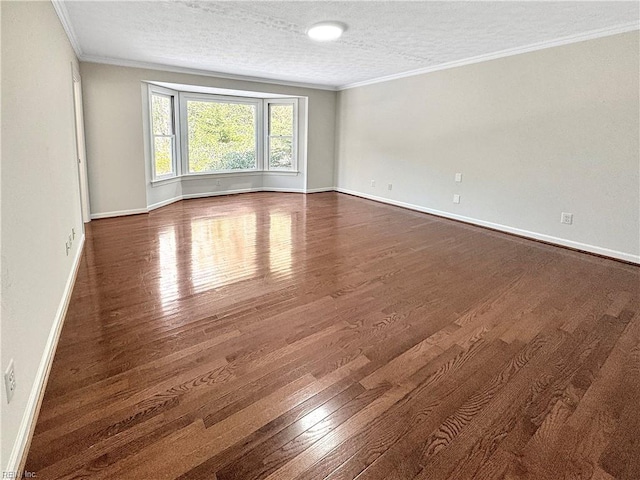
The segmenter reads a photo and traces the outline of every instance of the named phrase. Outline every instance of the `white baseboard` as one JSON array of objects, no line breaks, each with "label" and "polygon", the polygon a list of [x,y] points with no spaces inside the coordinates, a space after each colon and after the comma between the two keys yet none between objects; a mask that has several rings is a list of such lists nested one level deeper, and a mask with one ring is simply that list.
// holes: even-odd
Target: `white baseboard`
[{"label": "white baseboard", "polygon": [[323,191],[334,191],[333,187],[329,187],[318,189],[307,190],[295,188],[267,187],[250,188],[231,190],[215,191],[191,194],[185,194],[178,196],[149,205],[146,209],[136,209],[98,213],[91,214],[91,219],[99,219],[146,213],[162,207],[179,201],[185,199],[204,198],[218,196],[257,192],[272,192],[295,193],[313,193]]},{"label": "white baseboard", "polygon": [[5,472],[17,472],[21,469],[24,458],[30,444],[37,417],[60,335],[71,297],[84,247],[85,237],[84,232],[79,240],[79,244],[73,261],[72,268],[64,288],[63,295],[56,312],[53,322],[29,396],[16,439]]},{"label": "white baseboard", "polygon": [[273,192],[292,193],[306,193],[304,189],[291,188],[269,187],[263,187],[258,191],[269,192]]},{"label": "white baseboard", "polygon": [[178,196],[153,204],[149,205],[147,209],[147,213],[151,211],[182,200],[183,198],[182,196]]},{"label": "white baseboard", "polygon": [[115,217],[122,216],[134,215],[138,214],[147,213],[149,209],[144,208],[134,209],[107,212],[97,213],[91,213],[91,219],[98,219]]},{"label": "white baseboard", "polygon": [[248,188],[244,189],[228,190],[220,191],[216,191],[200,193],[192,194],[183,194],[181,199],[185,199],[204,198],[216,196],[232,195],[237,194],[258,192],[263,190],[260,188]]},{"label": "white baseboard", "polygon": [[223,191],[209,192],[194,194],[187,194],[181,195],[153,204],[149,205],[145,213],[149,212],[182,200],[186,199],[201,198],[205,198],[215,196],[219,196],[253,192],[264,191],[259,188],[250,188],[248,189],[229,190]]},{"label": "white baseboard", "polygon": [[381,197],[343,188],[335,188],[335,191],[352,195],[380,202],[438,216],[493,229],[520,236],[596,254],[638,264],[640,264],[640,255],[636,255],[624,252],[617,251],[593,245],[583,243],[539,233],[469,217],[429,208],[417,205]]},{"label": "white baseboard", "polygon": [[270,187],[259,187],[245,189],[182,195],[151,205],[146,209],[127,210],[123,211],[92,214],[92,219],[104,218],[142,213],[146,213],[150,211],[183,199],[202,198],[214,196],[266,191],[277,192],[304,193],[313,193],[335,191],[413,210],[501,231],[524,237],[617,259],[633,263],[640,264],[640,255],[636,255],[561,238],[482,220],[455,214],[401,201],[394,200],[340,187],[325,187],[302,190],[298,189]]},{"label": "white baseboard", "polygon": [[321,187],[319,188],[307,189],[306,188],[305,193],[314,193],[327,192],[333,191],[337,190],[333,187]]}]

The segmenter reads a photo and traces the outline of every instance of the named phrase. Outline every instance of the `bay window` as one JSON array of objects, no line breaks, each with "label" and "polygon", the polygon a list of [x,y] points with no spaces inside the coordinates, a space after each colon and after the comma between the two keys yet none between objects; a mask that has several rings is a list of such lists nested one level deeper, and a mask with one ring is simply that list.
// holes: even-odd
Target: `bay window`
[{"label": "bay window", "polygon": [[161,181],[170,177],[213,174],[231,174],[235,172],[298,172],[298,98],[256,98],[174,91],[149,84],[152,166],[152,181]]}]

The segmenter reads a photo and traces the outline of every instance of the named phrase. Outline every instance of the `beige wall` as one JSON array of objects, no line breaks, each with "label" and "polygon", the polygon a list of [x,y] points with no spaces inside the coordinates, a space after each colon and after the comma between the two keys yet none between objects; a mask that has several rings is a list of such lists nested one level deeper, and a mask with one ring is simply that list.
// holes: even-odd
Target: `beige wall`
[{"label": "beige wall", "polygon": [[[627,259],[640,261],[639,184],[639,40],[638,31],[343,91],[338,96],[337,186],[344,190],[417,207],[503,229]],[[574,224],[570,226],[559,223],[561,212],[574,213]],[[463,183],[454,183],[455,172],[463,173]],[[461,194],[461,204],[452,204],[454,193]]]},{"label": "beige wall", "polygon": [[[78,250],[82,231],[74,130],[72,72],[72,62],[76,62],[75,55],[50,2],[3,2],[1,6],[2,112],[2,180],[1,187],[2,229],[1,233],[2,283],[1,363],[3,372],[13,357],[15,365],[17,388],[11,403],[7,405],[3,381],[1,404],[1,469],[6,469],[15,445],[19,443],[37,390],[38,377],[49,339],[65,295],[65,287],[72,275],[73,261]],[[65,243],[73,227],[78,234],[71,251],[66,256]]]},{"label": "beige wall", "polygon": [[[269,92],[308,97],[309,119],[309,128],[306,189],[333,187],[334,169],[334,130],[336,92],[329,91],[234,80],[161,71],[88,63],[82,62],[81,69],[83,86],[87,151],[92,214],[101,214],[134,210],[143,210],[147,207],[146,188],[142,96],[141,86],[143,81],[156,81],[260,92]],[[246,178],[236,177],[237,184],[229,188],[251,188]]]}]

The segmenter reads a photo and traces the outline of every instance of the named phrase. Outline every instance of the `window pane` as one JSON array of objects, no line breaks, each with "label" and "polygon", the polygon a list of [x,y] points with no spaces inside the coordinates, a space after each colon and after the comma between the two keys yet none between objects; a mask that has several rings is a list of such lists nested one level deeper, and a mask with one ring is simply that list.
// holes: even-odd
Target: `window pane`
[{"label": "window pane", "polygon": [[271,137],[269,140],[269,167],[273,169],[292,169],[293,149],[293,137],[288,137]]},{"label": "window pane", "polygon": [[256,114],[256,105],[199,101],[187,101],[187,108],[188,148],[189,166],[189,172],[200,172],[243,169],[255,169],[257,165],[257,153],[255,124]]},{"label": "window pane", "polygon": [[293,136],[293,104],[269,104],[269,135],[280,136]]},{"label": "window pane", "polygon": [[154,137],[154,143],[155,153],[154,157],[155,161],[155,175],[160,176],[173,173],[173,137]]},{"label": "window pane", "polygon": [[173,133],[172,111],[171,98],[169,97],[157,95],[152,95],[152,117],[153,131],[154,135],[172,135]]}]

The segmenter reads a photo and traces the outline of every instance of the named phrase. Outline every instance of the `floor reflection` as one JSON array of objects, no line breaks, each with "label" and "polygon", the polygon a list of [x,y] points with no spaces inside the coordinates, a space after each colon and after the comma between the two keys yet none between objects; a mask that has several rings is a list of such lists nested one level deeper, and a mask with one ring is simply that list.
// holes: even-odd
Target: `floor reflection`
[{"label": "floor reflection", "polygon": [[220,218],[199,218],[191,220],[191,280],[194,292],[198,293],[227,284],[233,283],[251,276],[256,272],[256,213],[248,213],[242,215]]},{"label": "floor reflection", "polygon": [[169,305],[178,298],[178,280],[177,247],[175,227],[172,224],[160,230],[158,237],[159,275],[159,287],[158,291],[163,311],[167,311]]},{"label": "floor reflection", "polygon": [[277,212],[270,215],[269,232],[269,266],[272,274],[290,274],[292,267],[292,222],[291,213],[281,213]]},{"label": "floor reflection", "polygon": [[324,419],[333,412],[324,406],[320,406],[308,414],[303,417],[300,422],[302,428],[306,430],[311,428],[318,423]]}]

